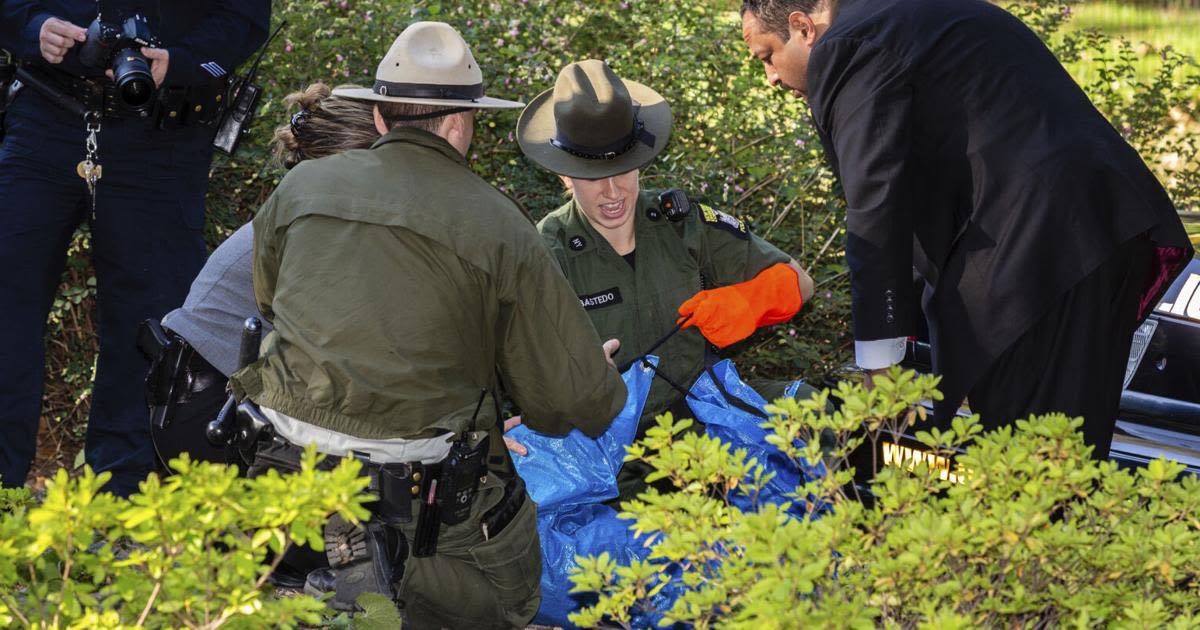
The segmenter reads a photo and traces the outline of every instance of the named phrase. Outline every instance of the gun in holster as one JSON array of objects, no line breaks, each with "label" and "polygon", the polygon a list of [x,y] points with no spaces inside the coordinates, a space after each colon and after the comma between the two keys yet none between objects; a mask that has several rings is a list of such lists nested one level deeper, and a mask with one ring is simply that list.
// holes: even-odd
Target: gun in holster
[{"label": "gun in holster", "polygon": [[[258,406],[248,399],[239,403],[232,393],[214,421],[210,422],[206,430],[206,438],[215,446],[234,446],[248,463],[252,463],[253,453],[260,438],[273,433],[273,426],[262,413]],[[256,317],[251,317],[245,321],[242,334],[238,364],[239,370],[257,361],[262,334],[262,322]]]},{"label": "gun in holster", "polygon": [[152,425],[159,429],[165,428],[173,419],[179,400],[187,387],[187,364],[193,351],[181,338],[163,328],[159,320],[147,319],[140,324],[137,336],[137,346],[140,352],[151,361],[151,367],[145,379],[145,394]]}]

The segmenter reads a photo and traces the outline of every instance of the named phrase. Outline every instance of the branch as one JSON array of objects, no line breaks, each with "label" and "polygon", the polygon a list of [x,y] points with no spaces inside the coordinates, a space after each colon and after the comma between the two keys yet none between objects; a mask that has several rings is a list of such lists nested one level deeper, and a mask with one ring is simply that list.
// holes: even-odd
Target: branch
[{"label": "branch", "polygon": [[850,271],[845,271],[837,274],[831,277],[825,279],[817,283],[814,287],[814,291],[822,286],[835,281],[839,280],[839,279],[848,275]]},{"label": "branch", "polygon": [[292,545],[292,543],[289,539],[275,556],[268,570],[255,582],[255,590],[261,589],[265,585],[269,578],[274,572],[281,562],[286,553]]},{"label": "branch", "polygon": [[766,186],[772,183],[780,177],[780,173],[776,173],[756,184],[742,194],[731,206],[735,208],[748,198]]},{"label": "branch", "polygon": [[148,600],[135,625],[140,627],[143,626],[162,588],[162,579],[156,580],[156,582]]},{"label": "branch", "polygon": [[764,239],[772,233],[775,228],[779,226],[799,200],[799,197],[794,197],[775,218],[767,229],[763,234]]},{"label": "branch", "polygon": [[32,625],[28,619],[23,615],[21,613],[18,607],[19,605],[17,601],[11,597],[10,593],[4,592],[0,596],[13,614],[28,628],[32,628]]},{"label": "branch", "polygon": [[739,153],[752,147],[764,141],[777,137],[777,134],[772,133],[753,140],[744,145],[733,150],[728,157],[734,157]]},{"label": "branch", "polygon": [[814,269],[823,257],[825,253],[832,244],[836,238],[841,232],[842,229],[839,225],[833,232],[820,251],[814,259],[812,264],[807,268]]}]

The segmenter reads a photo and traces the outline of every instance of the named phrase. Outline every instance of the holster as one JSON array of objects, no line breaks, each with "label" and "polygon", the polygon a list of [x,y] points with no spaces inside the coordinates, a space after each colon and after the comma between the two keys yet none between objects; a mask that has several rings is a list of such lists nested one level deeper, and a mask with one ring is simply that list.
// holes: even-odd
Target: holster
[{"label": "holster", "polygon": [[137,346],[140,352],[151,361],[151,367],[145,380],[145,391],[146,401],[150,411],[152,427],[165,428],[172,420],[176,406],[186,386],[186,365],[193,350],[178,336],[164,329],[159,321],[154,319],[148,319],[143,321],[139,327],[137,338]]}]

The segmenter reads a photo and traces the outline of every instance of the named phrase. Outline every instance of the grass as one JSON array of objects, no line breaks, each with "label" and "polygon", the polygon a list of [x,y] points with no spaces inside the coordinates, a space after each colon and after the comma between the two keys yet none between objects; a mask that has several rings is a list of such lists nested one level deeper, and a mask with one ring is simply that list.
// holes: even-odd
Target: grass
[{"label": "grass", "polygon": [[1068,23],[1071,29],[1095,28],[1109,34],[1122,36],[1134,42],[1149,42],[1157,45],[1170,44],[1177,50],[1200,60],[1200,10],[1167,10],[1139,5],[1132,5],[1107,0],[1086,2],[1077,7],[1074,18]]},{"label": "grass", "polygon": [[1200,213],[1187,213],[1182,216],[1185,228],[1188,232],[1194,245],[1200,247]]},{"label": "grass", "polygon": [[[1140,77],[1152,77],[1158,65],[1156,54],[1160,49],[1168,46],[1200,62],[1200,10],[1163,9],[1149,6],[1128,4],[1114,0],[1093,0],[1082,3],[1075,8],[1073,17],[1067,24],[1067,30],[1096,29],[1109,35],[1122,37],[1135,45],[1141,57],[1134,63]],[[1084,83],[1090,82],[1097,77],[1087,61],[1071,64],[1068,68],[1077,79]]]}]

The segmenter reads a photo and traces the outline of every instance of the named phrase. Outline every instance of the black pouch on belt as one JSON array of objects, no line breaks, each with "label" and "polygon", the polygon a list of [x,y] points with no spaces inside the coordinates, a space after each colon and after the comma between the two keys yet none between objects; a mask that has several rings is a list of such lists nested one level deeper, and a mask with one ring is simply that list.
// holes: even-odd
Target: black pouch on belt
[{"label": "black pouch on belt", "polygon": [[377,514],[388,526],[397,527],[412,520],[412,504],[414,499],[413,488],[417,488],[419,493],[420,473],[411,466],[388,464],[380,467],[377,474],[378,491],[380,498]]},{"label": "black pouch on belt", "polygon": [[225,100],[228,87],[227,79],[223,78],[195,85],[189,87],[187,93],[186,117],[185,124],[189,126],[210,126],[218,121],[225,108]]},{"label": "black pouch on belt", "polygon": [[177,128],[182,126],[187,114],[186,109],[187,89],[183,87],[163,87],[159,93],[159,104],[157,126],[159,130],[168,130]]},{"label": "black pouch on belt", "polygon": [[442,474],[439,480],[435,499],[439,507],[441,521],[447,525],[456,525],[465,521],[470,515],[471,510],[481,477],[485,474],[486,458],[489,448],[489,438],[485,437],[473,448],[469,446],[465,438],[455,442],[443,464]]}]

